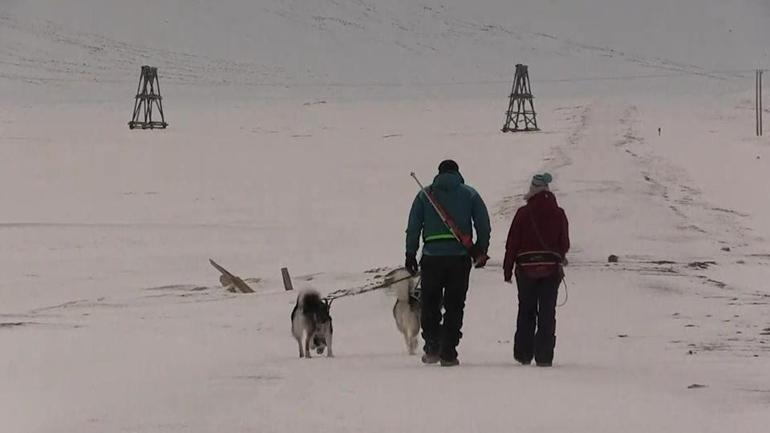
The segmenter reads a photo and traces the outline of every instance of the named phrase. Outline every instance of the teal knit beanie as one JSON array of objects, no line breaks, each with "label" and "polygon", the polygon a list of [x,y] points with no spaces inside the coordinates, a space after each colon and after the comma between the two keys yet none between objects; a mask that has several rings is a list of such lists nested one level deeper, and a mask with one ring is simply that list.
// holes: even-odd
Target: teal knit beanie
[{"label": "teal knit beanie", "polygon": [[553,179],[550,173],[546,172],[542,174],[537,174],[533,176],[531,184],[532,186],[541,187],[547,186]]}]

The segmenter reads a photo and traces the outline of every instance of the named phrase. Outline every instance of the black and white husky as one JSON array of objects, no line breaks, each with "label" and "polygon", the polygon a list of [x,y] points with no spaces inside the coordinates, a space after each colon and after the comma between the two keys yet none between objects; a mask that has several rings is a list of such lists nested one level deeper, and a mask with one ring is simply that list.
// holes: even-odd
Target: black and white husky
[{"label": "black and white husky", "polygon": [[298,295],[296,304],[291,314],[292,333],[298,344],[300,358],[311,358],[311,350],[316,350],[319,355],[327,349],[327,357],[333,357],[332,346],[332,340],[333,328],[330,313],[330,302],[322,298],[316,290],[304,290]]},{"label": "black and white husky", "polygon": [[396,295],[397,299],[393,309],[393,315],[398,329],[402,334],[405,340],[409,355],[415,354],[419,341],[421,306],[416,290],[418,285],[419,277],[411,275],[406,269],[401,268],[390,272],[385,277],[384,284],[392,289]]}]

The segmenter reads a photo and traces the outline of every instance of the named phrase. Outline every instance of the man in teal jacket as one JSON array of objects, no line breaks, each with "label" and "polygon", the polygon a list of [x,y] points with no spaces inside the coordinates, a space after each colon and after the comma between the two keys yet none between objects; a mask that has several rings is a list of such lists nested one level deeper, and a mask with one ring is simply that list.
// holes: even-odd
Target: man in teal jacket
[{"label": "man in teal jacket", "polygon": [[[491,230],[488,212],[482,199],[476,190],[465,184],[457,163],[451,160],[444,160],[439,166],[439,172],[432,184],[426,188],[463,233],[470,234],[475,227],[476,241],[469,251],[455,237],[443,222],[430,203],[425,191],[418,193],[412,205],[406,232],[406,269],[415,274],[421,266],[421,302],[422,306],[421,319],[422,335],[425,342],[422,361],[427,364],[433,364],[440,361],[442,366],[459,365],[456,348],[462,335],[461,330],[472,259],[478,269],[485,265]],[[421,234],[423,239],[422,258],[419,265],[416,258]],[[441,310],[442,304],[445,311],[442,318]]]}]

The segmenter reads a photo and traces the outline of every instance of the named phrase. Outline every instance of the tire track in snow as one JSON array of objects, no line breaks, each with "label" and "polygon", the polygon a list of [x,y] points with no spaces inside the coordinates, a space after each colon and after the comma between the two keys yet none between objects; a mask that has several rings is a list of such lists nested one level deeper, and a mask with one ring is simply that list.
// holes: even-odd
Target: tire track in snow
[{"label": "tire track in snow", "polygon": [[[722,353],[732,357],[760,357],[770,352],[770,331],[765,330],[766,324],[757,321],[756,309],[770,304],[770,296],[754,287],[747,287],[745,281],[726,278],[735,267],[763,267],[761,258],[732,255],[726,245],[743,246],[755,240],[744,220],[747,216],[710,202],[699,188],[693,184],[685,170],[658,155],[637,129],[641,115],[636,105],[624,104],[620,110],[608,103],[596,103],[590,108],[574,108],[566,113],[565,120],[581,120],[562,144],[554,149],[553,158],[546,166],[556,177],[556,187],[566,190],[557,193],[560,199],[566,198],[568,213],[579,214],[576,230],[596,237],[597,231],[582,227],[586,224],[600,224],[601,230],[609,230],[609,242],[599,247],[629,245],[629,251],[621,251],[621,261],[631,259],[628,253],[638,247],[650,263],[661,262],[659,271],[650,272],[649,266],[597,264],[597,272],[612,270],[632,273],[643,279],[643,287],[671,296],[686,297],[685,302],[677,302],[683,310],[672,313],[671,320],[680,327],[682,335],[669,343],[690,356]],[[596,255],[595,244],[584,247],[580,241],[593,241],[575,233],[576,264],[579,268],[584,255]],[[637,245],[649,241],[649,251]],[[660,261],[676,257],[676,262]]]},{"label": "tire track in snow", "polygon": [[[570,124],[567,135],[566,141],[570,147],[575,147],[581,142],[589,125],[592,106],[590,104],[571,107],[557,108],[557,111],[567,110],[569,114],[566,119]],[[520,183],[511,186],[511,190],[522,191],[518,194],[506,195],[494,205],[493,219],[511,220],[515,212],[522,203],[524,192],[526,191],[529,179],[527,178]],[[541,170],[554,173],[563,168],[572,165],[573,161],[569,154],[568,149],[560,145],[556,145],[551,150],[551,155],[545,158],[547,162]]]},{"label": "tire track in snow", "polygon": [[699,188],[692,185],[685,170],[672,164],[659,156],[655,155],[634,126],[638,121],[638,107],[630,106],[623,113],[618,123],[626,128],[621,137],[614,145],[628,154],[635,160],[642,178],[649,184],[649,192],[652,197],[662,197],[671,213],[680,221],[676,228],[686,231],[691,231],[717,239],[720,244],[727,245],[734,244],[736,238],[741,245],[748,245],[750,229],[739,220],[746,215],[707,202]]}]

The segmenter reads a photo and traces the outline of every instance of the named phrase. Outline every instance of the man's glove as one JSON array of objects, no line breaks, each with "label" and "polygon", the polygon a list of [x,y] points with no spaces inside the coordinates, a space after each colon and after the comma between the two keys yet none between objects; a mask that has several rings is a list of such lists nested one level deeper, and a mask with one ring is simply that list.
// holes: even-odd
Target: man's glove
[{"label": "man's glove", "polygon": [[470,256],[473,260],[475,265],[473,266],[476,268],[483,268],[486,264],[489,258],[485,251],[477,246],[479,245],[474,244],[468,251]]},{"label": "man's glove", "polygon": [[484,268],[489,258],[488,254],[483,253],[479,256],[477,256],[474,262],[475,263],[474,267],[477,268]]},{"label": "man's glove", "polygon": [[408,272],[412,275],[416,275],[419,270],[419,266],[418,262],[416,258],[416,254],[407,252],[406,254],[405,267]]}]

